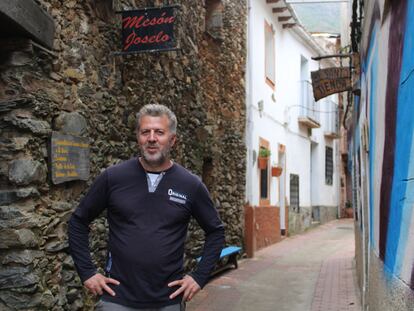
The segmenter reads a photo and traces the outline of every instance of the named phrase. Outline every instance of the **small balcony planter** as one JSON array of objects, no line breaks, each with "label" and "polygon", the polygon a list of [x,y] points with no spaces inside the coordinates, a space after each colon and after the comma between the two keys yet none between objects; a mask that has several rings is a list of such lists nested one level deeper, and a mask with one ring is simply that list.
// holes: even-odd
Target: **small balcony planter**
[{"label": "small balcony planter", "polygon": [[267,168],[268,162],[270,155],[271,154],[269,149],[262,147],[261,147],[259,151],[258,164],[259,169],[261,169],[262,170]]},{"label": "small balcony planter", "polygon": [[268,158],[263,157],[259,157],[258,160],[258,165],[259,169],[262,169],[260,170],[266,169],[268,162]]},{"label": "small balcony planter", "polygon": [[271,173],[272,177],[278,177],[282,174],[283,168],[280,166],[272,166],[271,169]]}]

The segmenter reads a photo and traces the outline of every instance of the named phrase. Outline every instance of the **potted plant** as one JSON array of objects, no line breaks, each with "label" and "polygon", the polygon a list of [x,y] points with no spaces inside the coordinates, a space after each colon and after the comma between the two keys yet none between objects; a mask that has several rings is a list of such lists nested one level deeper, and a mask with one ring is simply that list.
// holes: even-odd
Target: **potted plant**
[{"label": "potted plant", "polygon": [[345,204],[345,213],[347,218],[353,218],[353,210],[352,203],[348,200]]},{"label": "potted plant", "polygon": [[283,169],[282,166],[278,165],[273,165],[271,168],[271,173],[272,177],[279,177],[282,173]]},{"label": "potted plant", "polygon": [[270,150],[264,147],[260,147],[258,159],[258,163],[259,169],[266,169],[268,162],[268,160],[271,154]]}]

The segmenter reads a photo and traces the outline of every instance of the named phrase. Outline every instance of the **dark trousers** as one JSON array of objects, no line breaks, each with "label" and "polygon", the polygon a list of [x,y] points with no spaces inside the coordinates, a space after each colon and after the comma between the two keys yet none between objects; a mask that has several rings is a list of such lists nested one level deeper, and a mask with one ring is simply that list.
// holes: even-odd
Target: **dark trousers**
[{"label": "dark trousers", "polygon": [[151,308],[139,309],[130,307],[101,300],[97,303],[95,311],[100,311],[185,311],[185,303],[172,305],[160,308]]}]

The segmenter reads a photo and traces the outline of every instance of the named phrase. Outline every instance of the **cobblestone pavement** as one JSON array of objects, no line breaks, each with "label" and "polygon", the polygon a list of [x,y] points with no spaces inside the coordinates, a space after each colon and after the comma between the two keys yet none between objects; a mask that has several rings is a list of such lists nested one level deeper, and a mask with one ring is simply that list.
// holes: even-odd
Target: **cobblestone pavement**
[{"label": "cobblestone pavement", "polygon": [[349,219],[341,219],[322,225],[310,230],[303,234],[287,238],[280,242],[256,253],[255,258],[240,260],[238,269],[229,270],[212,280],[187,306],[187,311],[313,311],[360,311],[359,294],[357,289],[355,271],[353,221]]}]

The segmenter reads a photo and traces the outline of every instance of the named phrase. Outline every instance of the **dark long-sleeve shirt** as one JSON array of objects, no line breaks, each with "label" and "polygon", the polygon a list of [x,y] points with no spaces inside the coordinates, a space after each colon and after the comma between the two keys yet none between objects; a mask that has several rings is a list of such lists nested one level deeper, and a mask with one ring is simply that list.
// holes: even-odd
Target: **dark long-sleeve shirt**
[{"label": "dark long-sleeve shirt", "polygon": [[97,178],[69,221],[69,244],[71,253],[82,282],[96,274],[96,268],[92,262],[88,242],[89,224],[106,208],[109,227],[108,249],[111,261],[107,271],[113,279],[120,281],[120,286],[109,284],[117,295],[113,297],[105,292],[102,299],[116,303],[137,308],[157,308],[181,302],[181,296],[171,300],[168,296],[178,288],[168,288],[167,283],[183,278],[183,264],[184,246],[190,217],[194,217],[205,232],[205,242],[201,261],[191,274],[200,287],[204,286],[219,257],[224,241],[224,228],[206,188],[199,178],[177,164],[168,169],[154,192],[149,192],[146,173],[136,157],[107,169]]}]

